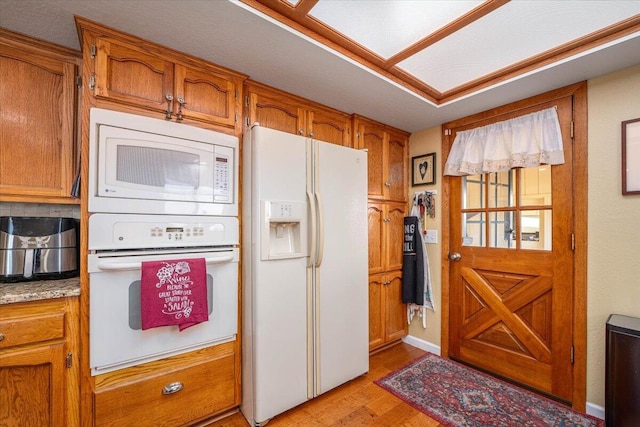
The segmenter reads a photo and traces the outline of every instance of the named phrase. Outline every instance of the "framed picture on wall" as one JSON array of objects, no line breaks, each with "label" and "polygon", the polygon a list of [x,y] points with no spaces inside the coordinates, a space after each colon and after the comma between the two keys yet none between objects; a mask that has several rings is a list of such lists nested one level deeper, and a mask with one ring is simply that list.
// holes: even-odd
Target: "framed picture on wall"
[{"label": "framed picture on wall", "polygon": [[622,195],[640,194],[640,118],[622,121]]},{"label": "framed picture on wall", "polygon": [[435,184],[436,180],[436,152],[428,154],[412,157],[412,186]]}]

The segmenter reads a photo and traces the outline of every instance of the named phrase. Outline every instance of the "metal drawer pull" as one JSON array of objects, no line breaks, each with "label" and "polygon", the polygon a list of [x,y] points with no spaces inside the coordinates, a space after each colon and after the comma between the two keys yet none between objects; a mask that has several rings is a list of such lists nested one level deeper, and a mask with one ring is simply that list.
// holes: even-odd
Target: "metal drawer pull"
[{"label": "metal drawer pull", "polygon": [[182,390],[184,385],[180,382],[174,382],[167,385],[163,388],[162,393],[164,395],[168,395],[176,393]]}]

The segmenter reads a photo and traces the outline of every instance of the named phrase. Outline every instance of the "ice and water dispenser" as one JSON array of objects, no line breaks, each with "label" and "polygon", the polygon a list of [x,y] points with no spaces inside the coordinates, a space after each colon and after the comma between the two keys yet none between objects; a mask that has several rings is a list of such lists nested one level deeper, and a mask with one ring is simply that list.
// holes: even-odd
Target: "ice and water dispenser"
[{"label": "ice and water dispenser", "polygon": [[261,260],[272,260],[292,258],[297,258],[306,256],[306,202],[280,201],[263,201],[261,208],[261,239],[262,243],[261,252]]}]

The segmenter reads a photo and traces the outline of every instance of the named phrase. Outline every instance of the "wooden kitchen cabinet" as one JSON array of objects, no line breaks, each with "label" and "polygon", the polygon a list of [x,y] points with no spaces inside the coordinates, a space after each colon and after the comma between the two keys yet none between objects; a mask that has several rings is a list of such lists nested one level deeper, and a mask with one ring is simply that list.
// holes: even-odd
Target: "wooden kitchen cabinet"
[{"label": "wooden kitchen cabinet", "polygon": [[238,124],[241,105],[242,83],[246,76],[223,68],[207,62],[104,27],[81,18],[76,18],[85,44],[88,48],[89,63],[94,68],[90,78],[89,87],[97,99],[111,101],[152,112],[159,117],[175,121],[189,121],[233,128]]},{"label": "wooden kitchen cabinet", "polygon": [[351,115],[335,110],[316,103],[269,87],[255,82],[246,82],[245,86],[247,94],[245,104],[245,125],[249,126],[259,122],[261,126],[344,146],[351,147]]},{"label": "wooden kitchen cabinet", "polygon": [[396,342],[408,333],[408,327],[406,313],[406,306],[402,302],[402,274],[401,270],[397,270],[381,274],[375,274],[370,276],[369,281],[369,314],[370,318],[369,327],[369,350],[372,351],[379,349]]},{"label": "wooden kitchen cabinet", "polygon": [[380,202],[370,200],[368,204],[369,268],[369,321],[370,351],[379,349],[396,341],[407,334],[406,305],[402,303],[401,295],[402,279],[402,267],[405,207],[405,203],[389,202]]},{"label": "wooden kitchen cabinet", "polygon": [[239,361],[239,353],[236,348],[236,342],[229,342],[156,362],[152,362],[97,376],[95,382],[94,399],[94,426],[116,426],[147,425],[171,427],[189,425],[233,409],[240,404]]},{"label": "wooden kitchen cabinet", "polygon": [[406,201],[408,189],[408,172],[407,163],[409,134],[402,131],[354,114],[354,148],[368,149],[368,193],[370,198],[393,201]]},{"label": "wooden kitchen cabinet", "polygon": [[71,197],[70,192],[77,168],[77,148],[74,124],[76,117],[76,78],[81,61],[79,52],[0,29],[0,97],[2,116],[0,124],[0,198],[4,201],[54,203],[78,203],[78,199]]},{"label": "wooden kitchen cabinet", "polygon": [[393,270],[400,270],[402,267],[404,224],[404,217],[406,213],[405,203],[369,201],[368,206],[369,268],[369,274],[375,274]]},{"label": "wooden kitchen cabinet", "polygon": [[78,300],[74,297],[31,302],[2,305],[0,309],[2,313],[0,320],[0,389],[0,426],[78,426],[80,419],[78,400],[79,393],[78,332]]}]

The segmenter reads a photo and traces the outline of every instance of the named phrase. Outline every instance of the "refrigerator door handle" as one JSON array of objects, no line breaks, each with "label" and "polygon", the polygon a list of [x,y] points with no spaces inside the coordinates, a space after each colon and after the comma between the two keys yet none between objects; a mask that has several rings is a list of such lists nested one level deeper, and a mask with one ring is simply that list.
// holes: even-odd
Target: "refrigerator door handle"
[{"label": "refrigerator door handle", "polygon": [[317,254],[316,267],[320,267],[322,263],[324,250],[324,232],[323,209],[322,200],[320,195],[317,191],[315,194],[317,208],[318,214],[317,212],[318,222],[317,235],[318,245]]},{"label": "refrigerator door handle", "polygon": [[310,245],[309,258],[308,262],[307,267],[313,267],[316,262],[317,252],[317,247],[316,242],[317,234],[316,227],[317,219],[317,215],[315,199],[311,193],[307,191],[307,197],[309,201],[310,207],[310,230],[311,228]]}]

